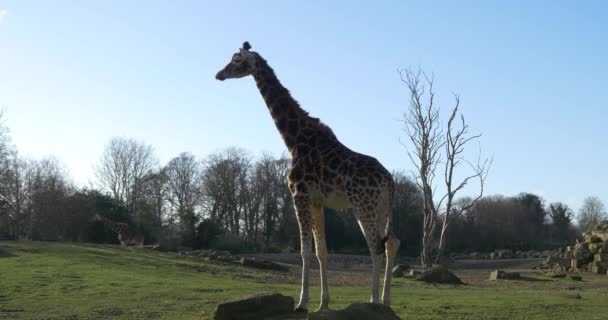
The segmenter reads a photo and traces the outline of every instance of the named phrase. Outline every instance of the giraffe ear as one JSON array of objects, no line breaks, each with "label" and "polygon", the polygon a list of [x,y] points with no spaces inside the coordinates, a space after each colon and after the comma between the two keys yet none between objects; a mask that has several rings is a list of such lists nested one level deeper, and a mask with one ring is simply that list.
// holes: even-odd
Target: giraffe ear
[{"label": "giraffe ear", "polygon": [[251,46],[248,41],[245,41],[243,44],[242,49],[243,49],[247,51],[251,49]]}]

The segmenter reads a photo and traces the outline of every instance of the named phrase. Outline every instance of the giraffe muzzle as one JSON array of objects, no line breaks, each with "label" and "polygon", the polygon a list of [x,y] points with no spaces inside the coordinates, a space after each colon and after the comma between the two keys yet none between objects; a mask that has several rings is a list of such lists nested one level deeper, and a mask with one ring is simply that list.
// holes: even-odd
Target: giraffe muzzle
[{"label": "giraffe muzzle", "polygon": [[217,73],[215,77],[218,80],[223,81],[227,78],[222,74],[222,71],[221,71]]}]

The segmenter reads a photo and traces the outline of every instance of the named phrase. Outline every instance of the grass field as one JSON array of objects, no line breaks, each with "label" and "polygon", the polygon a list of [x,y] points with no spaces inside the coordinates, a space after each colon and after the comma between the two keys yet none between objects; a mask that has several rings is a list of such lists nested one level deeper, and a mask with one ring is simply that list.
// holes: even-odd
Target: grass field
[{"label": "grass field", "polygon": [[[295,278],[285,277],[275,272],[262,272],[247,268],[216,264],[195,259],[180,258],[173,254],[155,252],[151,250],[99,245],[29,242],[0,242],[0,319],[76,320],[81,319],[211,319],[214,307],[219,302],[256,293],[275,291],[296,297],[299,290]],[[608,279],[595,278],[581,283],[566,279],[549,279],[539,275],[519,281],[478,284],[459,286],[434,286],[401,279],[395,280],[393,292],[393,309],[404,319],[544,319],[593,320],[608,319]],[[343,307],[352,302],[368,300],[367,286],[334,286],[330,288],[333,308]],[[311,308],[318,304],[318,288],[313,286]],[[354,278],[368,275],[356,272]]]}]

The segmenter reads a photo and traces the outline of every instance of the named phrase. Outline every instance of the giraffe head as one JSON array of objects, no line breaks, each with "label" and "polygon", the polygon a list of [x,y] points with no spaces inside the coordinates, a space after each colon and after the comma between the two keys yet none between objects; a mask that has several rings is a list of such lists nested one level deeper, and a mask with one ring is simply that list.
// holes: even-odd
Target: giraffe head
[{"label": "giraffe head", "polygon": [[231,78],[240,78],[252,74],[255,69],[256,61],[256,55],[254,52],[248,51],[252,48],[249,42],[244,42],[243,47],[239,49],[239,52],[233,54],[231,61],[221,70],[216,74],[216,79],[223,81],[223,80]]}]

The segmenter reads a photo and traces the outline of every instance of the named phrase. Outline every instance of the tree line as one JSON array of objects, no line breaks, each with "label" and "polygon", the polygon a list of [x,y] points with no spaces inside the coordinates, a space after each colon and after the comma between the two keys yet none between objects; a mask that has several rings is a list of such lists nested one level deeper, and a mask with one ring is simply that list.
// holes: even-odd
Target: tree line
[{"label": "tree line", "polygon": [[[116,235],[91,219],[96,213],[117,222],[125,222],[145,235],[146,243],[158,243],[167,249],[190,248],[212,248],[236,251],[256,251],[299,250],[299,232],[286,180],[291,161],[286,155],[277,156],[266,154],[256,157],[243,149],[231,147],[200,159],[187,152],[179,154],[164,164],[160,164],[151,146],[137,140],[117,137],[110,140],[95,168],[95,183],[89,187],[77,187],[60,161],[52,157],[36,160],[22,158],[11,142],[7,126],[0,129],[0,239],[15,239],[117,243]],[[446,249],[458,251],[481,251],[501,248],[522,249],[540,249],[558,246],[575,239],[580,233],[606,217],[606,212],[600,198],[588,197],[579,213],[580,228],[573,224],[574,212],[564,203],[546,204],[539,196],[529,193],[513,196],[483,196],[471,206],[471,199],[466,197],[453,200],[454,213],[447,231],[449,240]],[[393,228],[401,240],[404,253],[418,255],[422,246],[424,218],[424,194],[414,178],[397,171],[392,173],[396,184],[393,211]],[[326,209],[326,228],[328,249],[332,252],[367,253],[366,244],[354,217],[345,210]],[[437,243],[443,233],[440,225],[435,225],[432,236]]]}]

